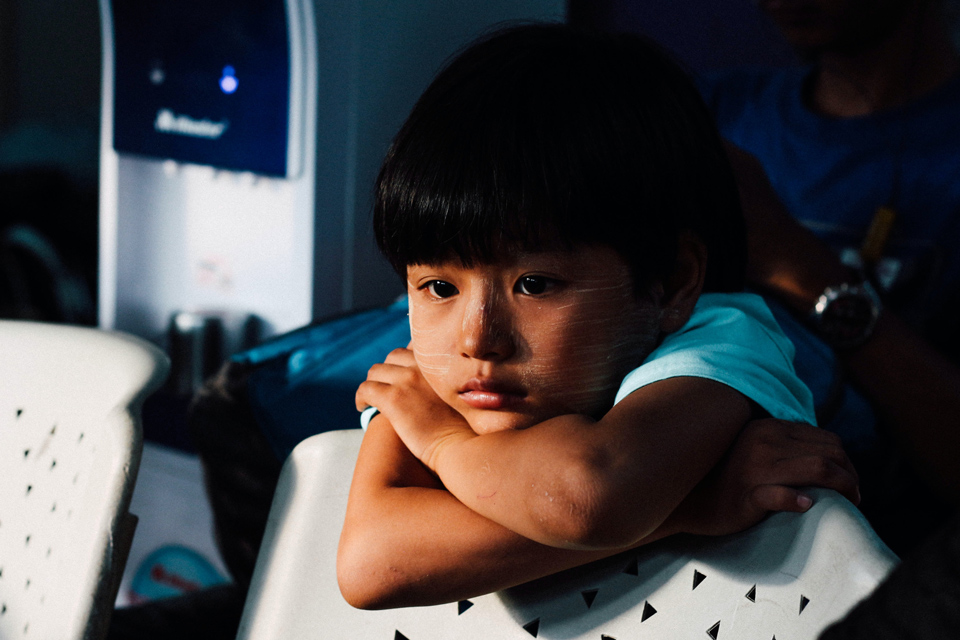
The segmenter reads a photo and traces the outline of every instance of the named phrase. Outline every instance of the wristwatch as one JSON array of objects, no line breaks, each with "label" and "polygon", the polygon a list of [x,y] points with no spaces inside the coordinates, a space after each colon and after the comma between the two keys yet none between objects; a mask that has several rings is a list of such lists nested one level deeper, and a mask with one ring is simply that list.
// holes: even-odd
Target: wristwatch
[{"label": "wristwatch", "polygon": [[882,301],[874,288],[867,280],[857,284],[844,283],[838,286],[828,286],[819,297],[810,314],[810,321],[823,339],[836,349],[852,349],[865,343],[872,333],[882,310]]}]

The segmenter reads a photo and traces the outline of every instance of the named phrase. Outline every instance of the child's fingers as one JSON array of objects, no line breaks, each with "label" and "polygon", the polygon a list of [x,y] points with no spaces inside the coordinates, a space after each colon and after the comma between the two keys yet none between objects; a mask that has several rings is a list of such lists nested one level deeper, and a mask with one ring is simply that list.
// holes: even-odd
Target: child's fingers
[{"label": "child's fingers", "polygon": [[834,490],[842,495],[855,504],[859,504],[860,499],[859,488],[859,478],[853,469],[823,456],[815,455],[795,458],[783,461],[779,466],[777,483],[792,486],[815,486]]},{"label": "child's fingers", "polygon": [[780,485],[761,485],[754,488],[750,493],[748,500],[752,506],[766,512],[778,512],[782,511],[795,512],[804,512],[812,506],[812,499],[802,491],[794,488]]},{"label": "child's fingers", "polygon": [[422,377],[415,365],[412,353],[404,349],[397,349],[389,355],[384,363],[375,364],[368,369],[367,379],[358,389],[355,398],[355,403],[358,410],[362,410],[369,406],[375,406],[383,410],[387,408],[381,404],[388,398],[384,394],[403,389],[408,390],[424,386],[422,382]]},{"label": "child's fingers", "polygon": [[843,446],[841,439],[835,434],[820,428],[803,425],[793,425],[798,428],[791,433],[792,438],[811,451],[815,451],[819,454],[828,457],[841,464],[852,467]]},{"label": "child's fingers", "polygon": [[847,456],[840,437],[833,433],[824,429],[801,423],[782,423],[785,428],[786,439],[782,441],[771,437],[771,442],[775,443],[779,442],[782,446],[787,446],[795,450],[805,450],[809,453],[827,457],[844,466],[853,469]]},{"label": "child's fingers", "polygon": [[827,456],[846,466],[850,464],[840,439],[835,433],[803,423],[790,422],[773,418],[766,418],[749,423],[742,437],[752,441],[783,452],[784,456],[796,451],[804,451],[808,453]]},{"label": "child's fingers", "polygon": [[371,406],[381,406],[378,400],[385,388],[391,386],[385,383],[368,379],[359,386],[355,396],[355,406],[358,411],[362,411]]},{"label": "child's fingers", "polygon": [[412,350],[405,348],[397,348],[392,351],[386,358],[384,362],[387,364],[392,364],[402,366],[415,366],[415,360]]},{"label": "child's fingers", "polygon": [[794,450],[787,452],[781,463],[791,459],[803,461],[807,464],[813,464],[812,471],[817,472],[822,472],[827,463],[841,469],[858,481],[858,475],[852,463],[841,446],[830,442],[808,442],[801,445],[796,446]]},{"label": "child's fingers", "polygon": [[830,489],[839,493],[855,504],[860,504],[859,480],[855,472],[826,458],[819,456],[800,456],[781,461],[771,473],[763,474],[766,478],[758,478],[757,486],[772,486],[795,487],[813,486]]},{"label": "child's fingers", "polygon": [[778,459],[780,464],[789,459],[809,459],[820,458],[831,462],[856,478],[856,471],[843,448],[840,438],[834,433],[802,423],[796,423],[773,419],[763,419],[750,424],[754,430],[754,437],[767,446],[764,455],[772,459]]},{"label": "child's fingers", "polygon": [[411,373],[410,367],[396,362],[386,362],[373,365],[368,371],[367,380],[389,383],[399,383],[412,374]]},{"label": "child's fingers", "polygon": [[788,422],[782,422],[787,428],[789,436],[794,439],[811,442],[818,442],[842,447],[840,438],[834,433],[825,429],[804,423]]}]

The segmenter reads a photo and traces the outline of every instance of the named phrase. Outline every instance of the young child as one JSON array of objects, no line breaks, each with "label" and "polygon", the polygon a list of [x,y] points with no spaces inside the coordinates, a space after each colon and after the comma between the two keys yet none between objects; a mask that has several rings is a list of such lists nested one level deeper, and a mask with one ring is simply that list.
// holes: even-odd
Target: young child
[{"label": "young child", "polygon": [[378,181],[374,223],[380,248],[408,284],[412,342],[375,366],[357,392],[357,408],[375,407],[357,462],[338,557],[338,579],[346,601],[363,608],[448,602],[511,586],[677,533],[723,534],[752,526],[770,509],[805,511],[810,499],[792,487],[813,484],[834,488],[857,500],[856,476],[834,438],[813,428],[749,421],[767,417],[813,424],[810,394],[792,371],[793,350],[759,297],[741,292],[745,257],[743,229],[736,188],[718,136],[694,88],[673,62],[636,37],[591,35],[560,25],[528,25],[505,30],[470,47],[444,70],[421,97],[387,154]]}]

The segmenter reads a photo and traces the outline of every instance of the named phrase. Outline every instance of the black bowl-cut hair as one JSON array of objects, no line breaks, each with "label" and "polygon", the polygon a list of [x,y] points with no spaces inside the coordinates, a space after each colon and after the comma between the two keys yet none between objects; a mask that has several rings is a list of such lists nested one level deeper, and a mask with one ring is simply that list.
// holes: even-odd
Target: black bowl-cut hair
[{"label": "black bowl-cut hair", "polygon": [[377,181],[374,214],[375,235],[380,249],[401,276],[408,265],[458,259],[465,265],[489,263],[510,252],[561,249],[594,244],[612,247],[629,263],[635,286],[643,287],[674,272],[679,236],[688,231],[704,241],[709,255],[704,291],[734,291],[743,288],[746,253],[744,225],[734,178],[712,118],[686,73],[656,46],[637,36],[592,33],[558,23],[514,26],[488,36],[468,47],[440,72],[417,103],[389,149]]}]

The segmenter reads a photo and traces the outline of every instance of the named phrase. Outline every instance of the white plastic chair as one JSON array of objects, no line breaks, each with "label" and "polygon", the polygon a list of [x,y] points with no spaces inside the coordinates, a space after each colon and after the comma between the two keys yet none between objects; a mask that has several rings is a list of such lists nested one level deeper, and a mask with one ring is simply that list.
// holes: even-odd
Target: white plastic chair
[{"label": "white plastic chair", "polygon": [[0,560],[0,639],[36,638],[61,640],[96,639],[104,636],[136,521],[127,511],[143,448],[139,412],[143,399],[163,381],[168,369],[167,359],[158,349],[133,337],[93,329],[25,322],[0,321]]},{"label": "white plastic chair", "polygon": [[809,640],[867,596],[898,561],[875,534],[858,511],[838,493],[814,490],[815,505],[805,514],[776,514],[745,533],[721,538],[678,538],[506,591],[446,605],[381,611],[360,611],[348,606],[339,593],[335,576],[336,549],[352,472],[362,436],[359,430],[324,433],[304,441],[294,450],[283,469],[240,627],[239,640],[300,639],[348,640],[507,639],[673,640],[690,639]]}]

